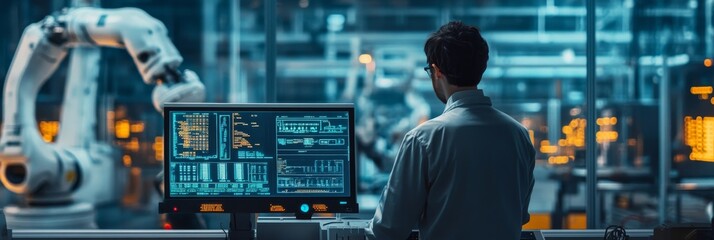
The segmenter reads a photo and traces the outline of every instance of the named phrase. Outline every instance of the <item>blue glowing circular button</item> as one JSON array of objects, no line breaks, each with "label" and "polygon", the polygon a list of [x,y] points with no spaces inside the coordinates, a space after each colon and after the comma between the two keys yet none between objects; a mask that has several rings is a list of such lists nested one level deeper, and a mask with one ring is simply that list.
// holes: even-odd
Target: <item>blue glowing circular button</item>
[{"label": "blue glowing circular button", "polygon": [[307,213],[309,211],[309,207],[308,204],[302,204],[300,207],[300,211],[304,213]]}]

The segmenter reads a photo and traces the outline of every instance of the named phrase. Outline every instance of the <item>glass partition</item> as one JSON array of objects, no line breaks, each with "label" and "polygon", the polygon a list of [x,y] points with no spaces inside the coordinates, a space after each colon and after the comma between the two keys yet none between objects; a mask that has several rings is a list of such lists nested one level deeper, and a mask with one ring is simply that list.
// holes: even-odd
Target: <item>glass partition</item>
[{"label": "glass partition", "polygon": [[714,175],[714,167],[710,155],[714,142],[708,136],[711,111],[711,56],[712,47],[711,27],[712,1],[644,1],[629,0],[625,1],[597,1],[597,63],[598,155],[597,160],[599,180],[597,186],[602,201],[603,213],[598,226],[616,224],[631,228],[652,228],[664,222],[709,222],[711,218],[706,207],[711,204],[711,179]]},{"label": "glass partition", "polygon": [[427,36],[449,20],[457,19],[479,27],[490,46],[489,67],[480,86],[493,101],[495,106],[513,117],[528,128],[537,150],[536,185],[531,204],[533,222],[526,228],[585,228],[584,178],[570,176],[571,169],[584,162],[585,40],[585,11],[583,2],[549,2],[545,5],[539,1],[457,2],[411,1],[305,1],[278,1],[277,52],[278,100],[285,102],[354,102],[358,109],[360,207],[365,217],[370,217],[376,207],[380,193],[388,178],[399,143],[405,133],[422,122],[439,115],[445,106],[434,95],[429,77],[422,69],[427,61],[422,49]]}]

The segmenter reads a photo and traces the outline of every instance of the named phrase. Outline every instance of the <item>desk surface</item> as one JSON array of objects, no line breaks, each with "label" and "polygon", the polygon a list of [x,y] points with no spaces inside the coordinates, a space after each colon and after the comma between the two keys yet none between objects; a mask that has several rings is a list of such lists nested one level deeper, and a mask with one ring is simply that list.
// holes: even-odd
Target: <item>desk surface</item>
[{"label": "desk surface", "polygon": [[[12,230],[12,239],[222,239],[226,239],[226,234],[221,230],[216,230],[211,230]],[[601,239],[604,234],[604,230],[538,230],[534,232],[537,240],[558,239]],[[634,229],[626,231],[632,239],[649,239],[654,231],[651,230]],[[292,239],[301,239],[296,233],[292,233]],[[325,239],[329,240],[334,238],[324,238],[320,237],[319,239]],[[260,230],[259,233],[259,239],[266,239],[260,237]],[[316,239],[314,238],[304,238],[307,239]]]},{"label": "desk surface", "polygon": [[[9,230],[10,239],[226,239],[226,232],[220,229],[200,230],[133,230],[129,229],[121,230]],[[262,240],[281,239],[315,239],[330,240],[339,238],[326,234],[335,229],[345,231],[353,236],[360,233],[363,238],[364,231],[359,231],[367,220],[349,220],[337,221],[336,219],[328,220],[322,220],[260,220],[258,224],[258,239]],[[532,231],[538,240],[559,239],[602,239],[605,230],[536,230]],[[632,240],[647,239],[653,234],[653,230],[630,229],[626,231]],[[479,233],[474,233],[475,238]]]}]

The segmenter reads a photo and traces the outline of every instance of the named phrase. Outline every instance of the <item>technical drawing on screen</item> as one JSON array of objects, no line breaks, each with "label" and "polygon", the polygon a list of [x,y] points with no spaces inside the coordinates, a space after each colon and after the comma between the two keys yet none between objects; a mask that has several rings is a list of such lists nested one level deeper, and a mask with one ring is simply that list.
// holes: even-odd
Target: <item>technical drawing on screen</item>
[{"label": "technical drawing on screen", "polygon": [[167,144],[169,155],[167,161],[168,197],[176,198],[267,197],[351,197],[350,164],[351,139],[350,128],[350,111],[343,109],[285,109],[244,108],[180,108],[165,112],[168,121]]}]

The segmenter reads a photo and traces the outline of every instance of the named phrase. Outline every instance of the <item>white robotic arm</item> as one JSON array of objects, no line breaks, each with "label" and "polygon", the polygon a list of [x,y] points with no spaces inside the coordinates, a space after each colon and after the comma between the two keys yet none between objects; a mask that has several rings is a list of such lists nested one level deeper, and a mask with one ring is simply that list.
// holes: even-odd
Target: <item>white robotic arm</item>
[{"label": "white robotic arm", "polygon": [[167,35],[167,30],[162,23],[142,10],[134,8],[124,8],[111,10],[92,8],[79,8],[70,11],[64,16],[64,20],[60,17],[60,21],[67,22],[67,32],[64,38],[69,40],[68,44],[86,44],[102,46],[125,48],[131,56],[141,75],[146,84],[158,84],[152,95],[156,109],[161,112],[163,102],[192,101],[202,101],[204,97],[204,87],[200,82],[196,74],[190,71],[180,73],[177,69],[183,59]]},{"label": "white robotic arm", "polygon": [[[10,191],[27,196],[30,202],[39,203],[52,203],[69,201],[71,195],[91,173],[86,170],[92,159],[88,147],[76,146],[70,147],[45,143],[40,137],[35,119],[35,102],[38,91],[48,78],[57,68],[66,55],[69,48],[80,46],[100,46],[126,48],[133,59],[145,83],[156,84],[152,97],[155,106],[160,112],[164,102],[189,102],[202,101],[204,97],[204,87],[195,73],[187,70],[182,73],[176,68],[182,63],[182,58],[168,37],[164,25],[141,10],[132,8],[112,9],[79,8],[65,10],[57,16],[49,16],[39,23],[33,24],[27,27],[18,46],[6,80],[3,98],[4,102],[3,130],[0,139],[0,180]],[[59,123],[63,126],[62,131],[94,131],[93,126],[77,126],[72,123]],[[65,102],[65,109],[79,106],[68,106]],[[83,86],[72,86],[68,84],[67,88]],[[96,101],[92,98],[84,101]],[[83,66],[90,68],[99,66]]]}]

